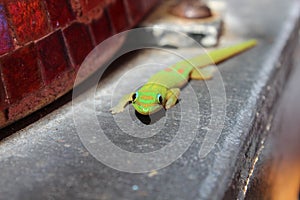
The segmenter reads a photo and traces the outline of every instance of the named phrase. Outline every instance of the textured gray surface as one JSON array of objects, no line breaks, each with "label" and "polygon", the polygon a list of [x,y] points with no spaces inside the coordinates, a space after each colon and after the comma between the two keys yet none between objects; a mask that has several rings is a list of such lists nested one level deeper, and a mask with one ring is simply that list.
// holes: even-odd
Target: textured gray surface
[{"label": "textured gray surface", "polygon": [[275,110],[274,117],[274,122],[270,128],[270,132],[266,138],[264,148],[261,148],[261,153],[258,158],[257,163],[253,171],[253,172],[246,196],[246,199],[300,199],[300,189],[299,187],[300,183],[300,133],[300,108],[299,104],[300,92],[299,88],[300,64],[300,44],[294,54],[294,67],[285,87],[282,96],[279,101],[278,109]]},{"label": "textured gray surface", "polygon": [[[228,12],[226,16],[227,31],[222,41],[224,45],[246,39],[250,37],[259,39],[259,46],[220,65],[220,70],[223,79],[226,92],[226,109],[225,126],[217,143],[209,154],[201,160],[198,153],[206,133],[211,111],[210,98],[204,82],[192,81],[190,85],[196,93],[199,99],[199,106],[201,113],[199,124],[195,139],[187,151],[171,165],[157,171],[157,174],[146,173],[138,174],[123,172],[110,168],[95,159],[85,148],[80,141],[73,119],[72,104],[68,103],[35,123],[16,133],[2,141],[0,147],[0,199],[175,199],[202,199],[243,198],[247,189],[249,176],[264,140],[272,124],[272,112],[274,105],[280,94],[291,65],[292,52],[297,40],[299,24],[299,4],[294,4],[290,1],[253,1],[246,3],[230,0],[228,4]],[[122,148],[134,152],[152,151],[160,148],[174,138],[173,133],[178,130],[176,113],[183,114],[190,114],[185,110],[180,111],[180,103],[171,112],[175,113],[161,118],[157,123],[164,123],[163,132],[145,140],[136,139],[123,133],[116,125],[114,119],[107,111],[111,102],[103,102],[96,110],[99,122],[107,135],[113,142]],[[158,55],[165,59],[164,52],[148,50],[136,54],[137,58],[130,56],[124,60],[114,64],[118,69],[104,79],[97,93],[96,98],[104,95],[121,74],[131,69],[133,63],[151,59],[156,60]],[[179,51],[189,54],[194,49],[180,49]],[[172,62],[172,58],[168,58],[168,62]],[[140,76],[147,76],[148,72]],[[90,123],[87,118],[86,124]]]}]

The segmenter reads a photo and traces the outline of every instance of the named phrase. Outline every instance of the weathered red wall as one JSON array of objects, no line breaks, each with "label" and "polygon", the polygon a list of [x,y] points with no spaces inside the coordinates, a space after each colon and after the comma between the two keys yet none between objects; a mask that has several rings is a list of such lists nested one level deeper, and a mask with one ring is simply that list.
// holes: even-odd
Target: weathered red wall
[{"label": "weathered red wall", "polygon": [[8,0],[4,1],[0,1],[0,128],[29,114],[54,100],[68,91],[73,87],[74,78],[79,67],[88,53],[98,44],[110,36],[133,27],[159,0],[41,0]]}]

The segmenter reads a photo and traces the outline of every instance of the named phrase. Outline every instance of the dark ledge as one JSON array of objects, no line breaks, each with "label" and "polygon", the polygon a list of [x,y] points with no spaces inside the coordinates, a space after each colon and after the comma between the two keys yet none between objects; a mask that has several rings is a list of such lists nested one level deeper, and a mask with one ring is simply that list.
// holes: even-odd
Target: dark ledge
[{"label": "dark ledge", "polygon": [[[293,66],[293,53],[299,39],[299,17],[300,9],[298,1],[283,1],[277,0],[265,5],[259,0],[246,4],[240,1],[230,1],[225,19],[226,31],[221,43],[232,43],[249,38],[255,38],[259,39],[259,45],[255,48],[220,65],[220,70],[223,79],[226,92],[226,110],[225,125],[217,142],[207,156],[200,158],[198,153],[208,129],[217,129],[217,126],[205,127],[208,123],[211,109],[210,98],[203,82],[192,81],[191,86],[197,94],[199,106],[202,113],[200,117],[199,128],[193,142],[187,151],[173,163],[166,167],[150,173],[133,174],[116,170],[108,167],[95,159],[83,146],[78,136],[74,123],[71,102],[65,105],[24,129],[3,140],[0,146],[0,199],[175,199],[244,199],[257,160],[269,132],[273,124],[273,114],[276,108],[276,104],[281,95],[289,73]],[[174,137],[173,132],[177,131],[179,119],[176,114],[185,114],[189,111],[176,112],[181,103],[171,111],[166,112],[175,114],[171,120],[168,114],[156,123],[165,122],[164,133],[147,139],[147,143],[128,136],[119,129],[111,115],[107,111],[110,105],[109,99],[108,102],[100,102],[97,108],[97,116],[102,128],[110,139],[123,149],[134,152],[156,150],[169,142]],[[117,69],[106,76],[97,92],[96,99],[109,94],[112,84],[116,82],[122,74],[132,69],[132,65],[160,60],[170,62],[175,59],[166,57],[166,52],[160,51],[145,50],[136,54],[127,56],[120,61],[113,64]],[[193,48],[175,50],[188,54],[193,54]],[[124,119],[121,114],[118,122],[124,125]],[[89,119],[85,119],[87,127],[90,123]],[[136,80],[132,79],[126,83],[130,84]],[[141,76],[147,76],[150,69]],[[126,86],[122,85],[121,90],[126,90]],[[111,152],[110,156],[118,156]],[[189,126],[183,129],[188,130]]]}]

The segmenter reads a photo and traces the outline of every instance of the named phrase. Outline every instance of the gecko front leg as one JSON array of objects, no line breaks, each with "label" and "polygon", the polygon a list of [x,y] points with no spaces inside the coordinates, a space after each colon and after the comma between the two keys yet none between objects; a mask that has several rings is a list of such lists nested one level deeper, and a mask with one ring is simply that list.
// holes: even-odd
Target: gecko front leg
[{"label": "gecko front leg", "polygon": [[121,99],[118,104],[110,109],[110,111],[112,114],[116,114],[124,111],[124,109],[127,105],[128,103],[132,101],[132,97],[134,93],[129,93],[131,94],[124,95]]},{"label": "gecko front leg", "polygon": [[168,109],[174,106],[176,103],[179,97],[180,93],[180,89],[178,88],[171,88],[173,89],[169,89],[167,92],[166,97],[165,109]]}]

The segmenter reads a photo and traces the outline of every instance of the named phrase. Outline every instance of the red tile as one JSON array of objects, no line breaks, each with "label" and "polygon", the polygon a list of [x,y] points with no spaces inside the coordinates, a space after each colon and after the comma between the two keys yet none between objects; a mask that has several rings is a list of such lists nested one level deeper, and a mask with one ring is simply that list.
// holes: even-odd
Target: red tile
[{"label": "red tile", "polygon": [[41,40],[36,44],[38,52],[38,56],[41,62],[42,66],[42,70],[43,78],[46,84],[50,83],[53,79],[60,75],[65,71],[66,71],[69,66],[69,60],[61,31],[59,30],[53,33],[45,38]]},{"label": "red tile", "polygon": [[7,98],[3,84],[2,79],[1,81],[1,76],[0,79],[0,110],[2,110],[6,108],[8,104],[7,99]]},{"label": "red tile", "polygon": [[52,83],[48,85],[41,91],[40,95],[49,100],[50,101],[54,101],[52,100],[56,99],[72,89],[74,85],[74,82],[76,74],[74,70],[70,70],[72,71],[68,71],[62,74],[51,82]]},{"label": "red tile", "polygon": [[101,17],[97,20],[93,21],[91,25],[92,31],[93,34],[96,42],[98,44],[112,35],[112,28],[106,11],[104,11]]},{"label": "red tile", "polygon": [[10,18],[18,43],[23,44],[33,40],[37,39],[46,34],[50,31],[49,28],[47,16],[43,4],[42,6],[42,1],[38,0],[11,0],[7,2],[7,8]]},{"label": "red tile", "polygon": [[6,53],[10,50],[13,49],[13,45],[9,30],[8,25],[4,8],[2,4],[0,4],[0,55]]},{"label": "red tile", "polygon": [[40,71],[37,60],[37,54],[36,49],[33,43],[28,45],[21,48],[17,50],[11,54],[6,55],[0,59],[2,68],[2,72],[4,83],[6,87],[7,93],[11,104],[21,99],[26,96],[30,93],[37,91],[42,85],[42,81]]},{"label": "red tile", "polygon": [[102,1],[96,0],[80,0],[80,2],[81,8],[83,13],[85,14],[95,8],[102,3],[100,2]]},{"label": "red tile", "polygon": [[49,15],[51,22],[53,28],[63,27],[73,20],[75,19],[74,13],[73,13],[68,0],[45,0],[45,4],[46,4]]},{"label": "red tile", "polygon": [[4,110],[0,110],[0,128],[4,127],[7,122],[6,116],[5,112],[6,113]]},{"label": "red tile", "polygon": [[128,16],[127,15],[123,0],[118,0],[108,6],[108,12],[115,32],[118,33],[125,30],[129,28]]},{"label": "red tile", "polygon": [[147,11],[153,7],[153,6],[157,4],[162,0],[143,0],[144,4],[144,10]]},{"label": "red tile", "polygon": [[87,26],[83,24],[79,23],[73,23],[72,25],[63,30],[63,33],[67,43],[67,47],[73,62],[75,68],[79,67],[80,65],[88,54],[93,48],[93,46]]},{"label": "red tile", "polygon": [[67,92],[71,89],[72,89],[73,83],[74,78],[67,73],[64,73],[62,76],[54,80],[51,84],[46,86],[38,92],[31,95],[25,97],[21,101],[10,106],[7,113],[7,117],[10,122],[15,121],[39,109],[49,103],[53,101]]},{"label": "red tile", "polygon": [[140,1],[132,0],[125,0],[125,4],[127,7],[128,12],[129,10],[130,21],[132,25],[133,25],[140,21],[141,19],[144,15],[144,8],[145,10],[144,1],[146,0],[138,0]]}]

